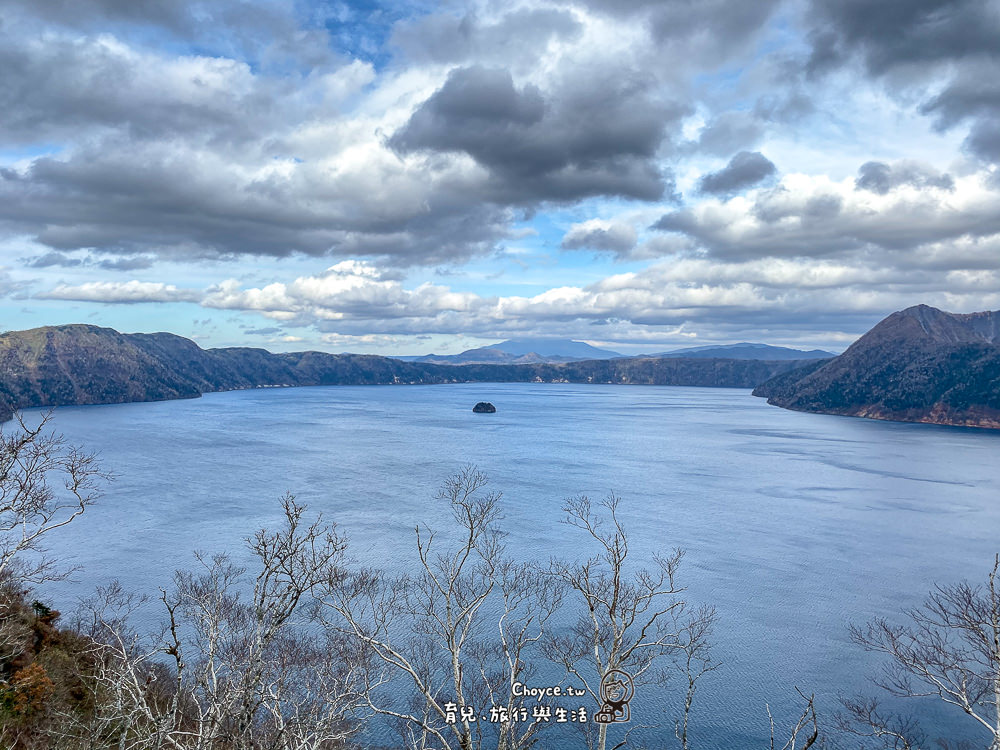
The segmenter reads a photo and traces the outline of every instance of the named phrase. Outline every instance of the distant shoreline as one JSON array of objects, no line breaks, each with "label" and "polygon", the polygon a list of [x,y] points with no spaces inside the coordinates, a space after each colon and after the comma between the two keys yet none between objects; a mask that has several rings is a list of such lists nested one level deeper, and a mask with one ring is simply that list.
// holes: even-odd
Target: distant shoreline
[{"label": "distant shoreline", "polygon": [[[258,385],[208,391],[190,396],[136,401],[123,401],[100,403],[72,403],[55,405],[25,406],[18,410],[36,410],[41,411],[68,407],[115,406],[128,404],[161,403],[170,401],[193,400],[209,395],[258,390],[341,387],[397,387],[474,385],[478,384],[515,385],[557,385],[632,386],[641,387],[645,386],[688,388],[726,389],[748,391],[747,395],[753,395],[753,389],[745,386],[661,384],[622,382],[573,382],[565,380],[537,381],[474,381],[470,380],[435,383],[361,383],[282,385]],[[902,419],[872,414],[868,415],[818,411],[780,406],[767,401],[768,405],[799,413],[904,424],[924,425],[981,431],[1000,430],[1000,421],[995,424],[974,424],[924,419]],[[1,424],[11,421],[13,414],[2,414]]]},{"label": "distant shoreline", "polygon": [[62,406],[162,401],[197,397],[204,393],[265,388],[338,385],[426,385],[472,383],[554,383],[744,388],[773,405],[797,411],[894,421],[1000,430],[1000,313],[952,314],[922,305],[889,315],[842,354],[831,358],[763,360],[716,357],[633,357],[560,362],[449,364],[409,361],[374,355],[334,354],[313,351],[282,353],[247,347],[203,349],[191,340],[170,333],[124,334],[112,329],[80,324],[46,327],[0,335],[0,420],[8,421],[18,409]]},{"label": "distant shoreline", "polygon": [[5,405],[0,417],[6,420],[19,408],[157,401],[194,397],[209,392],[259,388],[319,385],[401,385],[491,382],[549,382],[666,385],[749,388],[802,365],[798,360],[751,360],[700,358],[621,358],[554,363],[453,365],[411,362],[380,356],[314,352],[274,353],[252,348],[202,349],[194,342],[171,333],[123,334],[111,329],[85,325],[67,325],[0,334],[0,404]]}]

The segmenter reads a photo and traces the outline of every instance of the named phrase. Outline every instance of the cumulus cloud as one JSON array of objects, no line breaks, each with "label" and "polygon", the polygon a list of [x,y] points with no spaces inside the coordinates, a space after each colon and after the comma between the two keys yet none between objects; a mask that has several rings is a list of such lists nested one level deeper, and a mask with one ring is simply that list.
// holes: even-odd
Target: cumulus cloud
[{"label": "cumulus cloud", "polygon": [[462,163],[431,170],[420,164],[404,164],[382,145],[379,128],[391,112],[345,119],[342,110],[374,77],[373,65],[359,61],[333,61],[308,73],[272,73],[232,58],[154,52],[109,34],[85,36],[50,31],[42,38],[5,25],[0,30],[0,127],[5,147],[34,149],[36,144],[64,143],[12,166],[0,166],[0,227],[63,253],[84,248],[133,258],[152,255],[169,258],[234,258],[243,255],[348,255],[394,256],[401,265],[457,261],[492,250],[513,217],[505,208],[480,201],[482,177]]},{"label": "cumulus cloud", "polygon": [[670,124],[678,122],[685,107],[659,98],[654,91],[655,80],[638,72],[616,69],[577,70],[553,92],[544,92],[531,82],[518,87],[507,69],[472,66],[453,70],[444,84],[416,110],[408,122],[391,137],[390,144],[402,153],[424,152],[465,153],[488,171],[491,178],[488,195],[505,203],[544,200],[567,201],[600,195],[655,200],[673,192],[671,175],[661,167],[655,157]]},{"label": "cumulus cloud", "polygon": [[587,249],[611,251],[624,256],[637,245],[637,232],[633,226],[621,222],[605,221],[595,219],[573,225],[563,238],[561,244],[564,249]]},{"label": "cumulus cloud", "polygon": [[[549,205],[603,197],[649,202],[679,202],[671,161],[678,156],[738,154],[722,171],[704,176],[700,186],[711,194],[726,195],[766,179],[770,162],[753,149],[774,123],[812,106],[797,82],[785,91],[748,91],[753,110],[710,105],[707,121],[693,142],[681,145],[680,126],[695,104],[684,76],[712,70],[763,34],[778,3],[691,2],[537,3],[500,10],[484,5],[403,18],[394,23],[380,55],[397,54],[396,67],[335,55],[320,56],[313,65],[279,66],[261,47],[252,55],[232,39],[241,35],[268,41],[331,39],[338,21],[321,9],[308,21],[281,3],[260,12],[272,27],[248,28],[214,0],[189,0],[166,7],[88,0],[78,5],[13,3],[13,21],[0,29],[0,119],[5,145],[28,149],[29,157],[0,169],[0,227],[46,246],[49,261],[73,264],[73,250],[101,252],[107,270],[139,270],[157,258],[184,260],[297,255],[391,258],[396,265],[454,263],[493,253],[518,218]],[[968,141],[984,153],[996,139],[984,119],[995,105],[989,88],[955,84],[924,103],[943,128],[972,117],[976,121]],[[850,12],[816,0],[808,18],[830,20],[841,55],[874,53],[875,46]],[[177,46],[149,44],[149,29],[196,36],[192,19],[214,19],[218,36],[199,45],[212,53],[177,52]],[[885,64],[868,63],[874,74],[893,68],[901,53]],[[970,2],[964,18],[979,18]],[[916,25],[924,16],[903,13]]]},{"label": "cumulus cloud", "polygon": [[81,149],[64,158],[40,157],[22,171],[6,170],[0,177],[0,221],[19,234],[33,234],[37,242],[59,251],[92,249],[131,256],[154,253],[167,258],[233,257],[243,254],[281,256],[293,255],[393,256],[402,264],[458,260],[489,251],[504,234],[511,215],[505,208],[470,200],[475,181],[459,167],[441,170],[429,181],[417,166],[408,167],[379,149],[339,154],[345,158],[302,163],[266,157],[250,146],[235,162],[224,153],[171,142],[127,145],[106,152],[104,143]]},{"label": "cumulus cloud", "polygon": [[89,282],[78,285],[59,284],[51,290],[34,295],[40,299],[127,304],[153,302],[196,302],[203,296],[197,291],[180,289],[174,285],[156,282],[127,281],[129,282]]},{"label": "cumulus cloud", "polygon": [[[162,14],[142,3],[128,10],[95,0],[87,6],[106,27],[93,33],[82,12],[67,10],[64,20],[19,3],[22,18],[0,28],[0,126],[5,146],[24,149],[28,157],[0,169],[0,227],[65,254],[75,250],[180,260],[299,255],[392,258],[399,266],[459,262],[494,251],[522,210],[533,211],[546,201],[569,202],[597,195],[649,200],[675,197],[672,174],[659,153],[687,105],[674,99],[655,73],[647,71],[642,33],[634,40],[566,8],[540,6],[480,17],[468,14],[449,34],[469,34],[469,44],[451,55],[471,62],[448,73],[414,47],[424,25],[450,29],[451,19],[433,15],[397,24],[393,43],[412,68],[379,74],[370,62],[331,55],[312,67],[280,67],[236,49],[207,54],[177,53],[176,47],[156,48],[133,25],[185,31],[189,17],[214,18],[223,12],[219,4],[190,2]],[[510,71],[550,43],[558,46],[543,68],[528,68],[533,80],[514,81]],[[631,58],[601,42],[606,38],[638,51]],[[524,50],[501,41],[517,28]],[[222,24],[219,35],[235,34],[241,27]],[[285,15],[274,34],[284,34],[291,16]]]},{"label": "cumulus cloud", "polygon": [[[261,310],[260,294],[281,302],[264,314],[297,325],[307,325],[342,336],[408,336],[431,333],[485,337],[506,337],[523,334],[587,336],[604,340],[674,340],[682,330],[708,332],[727,328],[752,333],[752,326],[773,326],[788,330],[814,331],[819,319],[848,327],[861,320],[862,330],[887,312],[925,299],[949,309],[975,309],[983,300],[1000,305],[1000,271],[994,269],[958,274],[951,270],[886,268],[871,264],[797,259],[720,263],[690,258],[659,264],[638,272],[613,275],[591,285],[556,287],[534,295],[491,297],[458,292],[447,287],[425,285],[412,289],[365,280],[348,290],[332,291],[326,278],[300,279],[276,289],[228,289],[224,303],[230,309]],[[202,304],[220,304],[217,297]]]},{"label": "cumulus cloud", "polygon": [[321,65],[337,57],[330,49],[331,31],[320,24],[303,25],[295,15],[291,3],[262,0],[243,0],[237,4],[223,0],[172,0],[168,3],[151,0],[48,0],[44,2],[29,0],[10,0],[4,4],[6,26],[16,25],[21,29],[60,29],[93,34],[109,32],[167,39],[175,44],[195,45],[215,56],[240,56],[255,60],[260,64],[281,64],[294,60],[310,67]]},{"label": "cumulus cloud", "polygon": [[26,296],[26,290],[30,288],[31,282],[26,280],[17,278],[10,273],[10,269],[0,265],[0,297],[11,297],[20,299]]},{"label": "cumulus cloud", "polygon": [[[980,176],[975,175],[944,182],[939,177],[929,181],[902,180],[891,190],[878,180],[871,185],[878,190],[857,190],[852,180],[834,182],[826,178],[789,174],[775,188],[754,190],[746,196],[721,201],[711,200],[663,215],[652,228],[682,234],[713,257],[723,258],[848,256],[859,252],[910,252],[936,242],[985,239],[1000,233],[1000,215],[997,192]],[[983,257],[980,262],[999,263]],[[889,172],[890,180],[900,172]]]},{"label": "cumulus cloud", "polygon": [[171,135],[200,135],[206,122],[213,125],[214,134],[233,140],[249,140],[255,127],[274,126],[275,116],[262,106],[270,94],[265,87],[277,85],[254,75],[246,63],[228,59],[198,56],[170,57],[140,51],[107,34],[93,38],[52,35],[45,39],[23,38],[0,27],[0,121],[7,144],[23,144],[69,137],[81,131],[129,128],[131,136],[143,138]]},{"label": "cumulus cloud", "polygon": [[82,259],[71,257],[61,252],[53,251],[39,256],[30,261],[28,265],[35,268],[62,267],[72,267],[81,265],[83,263]]},{"label": "cumulus cloud", "polygon": [[[814,25],[811,33],[812,51],[808,66],[815,73],[837,68],[855,58],[859,58],[871,76],[891,82],[890,89],[923,98],[920,111],[935,117],[939,128],[945,130],[964,122],[970,122],[970,132],[964,144],[970,152],[987,161],[1000,161],[1000,142],[988,136],[1000,127],[1000,58],[997,54],[997,40],[1000,36],[1000,9],[993,0],[928,0],[924,3],[905,0],[811,0],[808,11]],[[931,81],[937,82],[937,93],[928,97]]]},{"label": "cumulus cloud", "polygon": [[449,13],[436,13],[401,22],[393,30],[392,41],[410,61],[448,63],[472,59],[512,65],[535,65],[554,41],[572,41],[582,33],[582,24],[570,10],[562,8],[520,7],[494,18],[485,18],[473,10],[460,15]]},{"label": "cumulus cloud", "polygon": [[[348,350],[352,347],[377,345],[394,347],[404,343],[406,337],[377,334],[349,335],[333,333],[325,333],[320,336],[321,341],[331,346],[343,347]],[[416,338],[426,339],[430,337],[424,336]]]},{"label": "cumulus cloud", "polygon": [[991,0],[929,0],[917,3],[906,0],[811,0],[811,12],[816,21],[812,66],[820,67],[832,64],[842,56],[857,52],[871,71],[881,74],[903,64],[946,61],[983,54],[995,55],[997,34],[1000,29],[1000,16]]},{"label": "cumulus cloud", "polygon": [[117,257],[101,259],[92,255],[84,257],[78,257],[57,251],[50,251],[37,256],[29,261],[27,265],[33,268],[45,268],[60,267],[64,268],[97,267],[105,270],[122,271],[133,271],[151,268],[154,264],[154,259],[149,256]]},{"label": "cumulus cloud", "polygon": [[[251,336],[291,336],[285,326],[315,327],[327,346],[393,346],[398,337],[441,335],[507,336],[520,333],[638,341],[766,324],[768,331],[862,325],[885,311],[920,301],[962,310],[995,306],[1000,248],[1000,171],[987,163],[1000,158],[999,11],[992,0],[813,0],[734,3],[730,0],[537,0],[511,5],[466,0],[446,6],[379,3],[376,11],[346,4],[204,0],[37,2],[10,0],[0,30],[0,241],[36,277],[37,298],[97,304],[186,303],[272,321]],[[604,251],[584,273],[575,258],[553,249]],[[0,276],[0,293],[25,294],[27,282]],[[225,263],[252,263],[264,259],[252,275],[217,270]],[[452,285],[408,283],[407,278],[447,278]],[[507,282],[535,284],[523,295]]]},{"label": "cumulus cloud", "polygon": [[743,111],[727,111],[716,116],[702,128],[696,141],[688,146],[691,151],[718,156],[725,156],[739,150],[751,147],[759,141],[765,132],[763,124],[754,113]]},{"label": "cumulus cloud", "polygon": [[151,268],[154,264],[154,259],[149,256],[134,256],[100,260],[95,263],[102,269],[120,271],[130,271],[141,270]]},{"label": "cumulus cloud", "polygon": [[759,152],[753,152],[741,151],[735,155],[723,169],[703,176],[698,183],[700,192],[718,195],[732,194],[756,185],[776,174],[777,170],[772,162]]},{"label": "cumulus cloud", "polygon": [[717,65],[745,50],[747,45],[753,41],[761,27],[780,4],[780,0],[759,0],[755,2],[735,3],[725,0],[673,0],[667,3],[660,0],[580,0],[583,6],[610,16],[640,18],[650,29],[660,50],[681,60],[696,60]]},{"label": "cumulus cloud", "polygon": [[855,184],[857,188],[884,195],[893,189],[902,185],[909,185],[915,187],[932,187],[950,191],[954,189],[954,180],[950,175],[938,172],[931,167],[914,162],[898,162],[892,165],[883,162],[871,161],[861,165]]},{"label": "cumulus cloud", "polygon": [[[866,327],[887,311],[923,301],[952,309],[974,309],[983,301],[1000,305],[1000,267],[959,270],[935,264],[934,251],[926,251],[923,264],[910,262],[889,265],[873,259],[825,259],[799,258],[716,261],[704,258],[675,258],[638,271],[612,275],[586,286],[557,286],[533,295],[488,296],[430,283],[409,287],[364,262],[344,262],[316,275],[254,287],[230,280],[203,290],[179,290],[163,284],[133,282],[115,287],[87,284],[73,288],[61,286],[44,297],[117,303],[188,301],[210,308],[255,313],[283,325],[252,330],[253,334],[277,334],[290,327],[310,327],[322,333],[322,342],[340,347],[396,345],[404,337],[444,334],[483,337],[506,337],[522,334],[566,336],[601,330],[587,337],[610,341],[670,341],[693,333],[750,332],[759,325],[806,335],[819,324]],[[989,251],[1000,248],[998,240]]]}]

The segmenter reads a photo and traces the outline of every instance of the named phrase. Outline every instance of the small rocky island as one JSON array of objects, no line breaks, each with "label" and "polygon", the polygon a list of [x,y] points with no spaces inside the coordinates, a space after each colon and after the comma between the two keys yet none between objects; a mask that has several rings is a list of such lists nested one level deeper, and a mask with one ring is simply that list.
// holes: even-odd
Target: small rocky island
[{"label": "small rocky island", "polygon": [[488,402],[478,402],[473,408],[473,413],[496,413],[496,407],[492,403]]}]

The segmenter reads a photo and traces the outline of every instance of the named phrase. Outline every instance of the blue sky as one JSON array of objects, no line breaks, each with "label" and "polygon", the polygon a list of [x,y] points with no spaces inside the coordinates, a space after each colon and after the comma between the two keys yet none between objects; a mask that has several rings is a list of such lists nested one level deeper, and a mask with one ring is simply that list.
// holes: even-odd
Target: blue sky
[{"label": "blue sky", "polygon": [[82,0],[71,5],[12,1],[0,13],[0,298],[6,330],[80,321],[128,331],[170,330],[209,346],[238,345],[390,354],[449,353],[518,336],[573,338],[630,353],[744,340],[840,350],[887,313],[920,302],[959,312],[1000,308],[1000,50],[1000,11],[989,1],[699,0],[530,0],[526,2],[352,3]]}]

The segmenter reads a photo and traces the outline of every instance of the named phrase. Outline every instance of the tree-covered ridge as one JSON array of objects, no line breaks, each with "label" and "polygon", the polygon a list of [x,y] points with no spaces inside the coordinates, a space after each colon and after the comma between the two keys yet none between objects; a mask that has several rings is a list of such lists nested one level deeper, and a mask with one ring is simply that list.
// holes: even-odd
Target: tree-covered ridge
[{"label": "tree-covered ridge", "polygon": [[922,305],[891,314],[838,357],[778,376],[757,387],[753,394],[767,398],[769,403],[796,410],[904,421],[1000,428],[1000,311],[957,315]]}]

